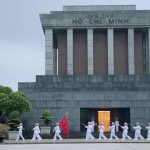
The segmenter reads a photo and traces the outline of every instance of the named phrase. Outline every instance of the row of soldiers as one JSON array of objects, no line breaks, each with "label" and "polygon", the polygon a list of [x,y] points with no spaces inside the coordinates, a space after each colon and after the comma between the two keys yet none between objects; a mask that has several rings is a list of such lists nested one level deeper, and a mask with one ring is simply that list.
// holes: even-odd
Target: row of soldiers
[{"label": "row of soldiers", "polygon": [[[92,136],[92,132],[94,132],[94,126],[97,124],[93,124],[92,120],[90,123],[89,121],[87,126],[83,124],[81,125],[84,125],[87,130],[86,135],[86,139],[84,140],[93,140],[95,139],[93,135]],[[132,124],[132,126],[135,131],[135,135],[134,140],[138,140],[139,139],[144,140],[144,138],[141,134],[141,129],[142,129],[139,122],[138,123],[137,121],[136,126],[133,126]],[[128,134],[128,128],[129,130],[128,123],[125,122],[123,126],[119,126],[123,129],[122,138],[122,140],[128,139],[132,139]],[[99,136],[98,140],[104,139],[106,140],[107,138],[104,133],[105,127],[104,128],[104,124],[102,121],[98,127],[99,129]],[[116,125],[113,121],[110,127],[110,138],[108,139],[112,140],[113,138],[118,139],[120,139],[116,136],[115,132],[116,128]],[[149,122],[147,127],[146,125],[146,129],[148,130],[147,135],[147,140],[150,140],[150,124]]]},{"label": "row of soldiers", "polygon": [[[87,130],[86,135],[86,136],[85,140],[93,140],[95,139],[93,135],[92,136],[92,132],[94,132],[94,126],[95,126],[92,121],[87,123],[89,124],[87,125],[85,125],[83,124]],[[37,139],[39,141],[43,140],[42,139],[40,135],[40,128],[38,123],[35,123],[35,127],[31,130],[35,131],[33,132],[33,136],[31,140],[31,141],[35,141]],[[136,140],[140,139],[143,140],[144,138],[141,134],[141,129],[142,129],[139,123],[137,121],[136,126],[133,126],[133,128],[135,131],[135,135],[134,139]],[[128,128],[129,130],[128,123],[125,122],[123,127],[122,125],[121,127],[123,130],[122,136],[122,140],[128,139],[132,139],[131,138],[128,134]],[[63,139],[60,134],[61,132],[59,125],[59,123],[56,123],[56,127],[55,125],[53,132],[55,132],[53,139],[55,142],[58,137],[60,140],[61,141]],[[99,136],[98,140],[104,139],[105,141],[107,138],[104,133],[105,127],[103,122],[102,121],[98,127],[99,129]],[[116,125],[113,121],[110,127],[110,140],[114,139],[112,138],[119,139],[116,135],[115,133]],[[20,137],[21,137],[23,141],[25,140],[22,134],[23,126],[21,122],[17,128],[19,129],[18,135],[16,141],[18,141]],[[149,122],[147,127],[146,125],[146,129],[148,130],[147,136],[147,140],[150,140],[150,124]]]},{"label": "row of soldiers", "polygon": [[[40,131],[41,133],[40,128],[38,123],[35,123],[35,127],[31,130],[33,130],[33,136],[31,140],[31,141],[35,141],[36,140],[41,141],[42,139],[40,135]],[[56,125],[53,130],[53,132],[55,132],[53,139],[53,141],[56,141],[57,137],[61,140],[60,141],[63,139],[60,134],[61,132],[59,125],[59,123],[56,123]],[[17,142],[20,138],[24,141],[25,141],[25,137],[24,139],[22,132],[23,128],[23,124],[21,122],[18,127],[17,127],[19,131],[16,139]]]}]

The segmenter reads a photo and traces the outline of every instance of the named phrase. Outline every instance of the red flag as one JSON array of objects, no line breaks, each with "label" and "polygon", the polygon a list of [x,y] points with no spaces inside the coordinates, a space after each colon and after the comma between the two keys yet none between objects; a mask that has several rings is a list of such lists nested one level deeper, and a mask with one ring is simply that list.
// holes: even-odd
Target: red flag
[{"label": "red flag", "polygon": [[59,125],[63,131],[63,132],[66,136],[68,139],[70,136],[69,131],[68,118],[68,113],[60,120]]}]

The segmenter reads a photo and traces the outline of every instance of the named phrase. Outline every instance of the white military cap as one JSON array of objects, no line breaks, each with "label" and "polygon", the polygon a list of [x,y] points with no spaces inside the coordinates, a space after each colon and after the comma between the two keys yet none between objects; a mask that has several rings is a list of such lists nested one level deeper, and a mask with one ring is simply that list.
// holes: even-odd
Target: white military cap
[{"label": "white military cap", "polygon": [[56,123],[56,125],[59,125],[59,123]]},{"label": "white military cap", "polygon": [[39,126],[39,124],[37,123],[34,124],[37,126]]},{"label": "white military cap", "polygon": [[125,122],[124,125],[128,125],[129,124]]},{"label": "white military cap", "polygon": [[137,122],[136,125],[139,125],[141,123]]},{"label": "white military cap", "polygon": [[103,124],[105,123],[101,122],[102,125],[105,125]]},{"label": "white military cap", "polygon": [[112,122],[112,126],[113,125],[116,123]]},{"label": "white military cap", "polygon": [[88,122],[89,126],[91,123],[92,122]]},{"label": "white military cap", "polygon": [[21,126],[22,124],[23,123],[18,124]]}]

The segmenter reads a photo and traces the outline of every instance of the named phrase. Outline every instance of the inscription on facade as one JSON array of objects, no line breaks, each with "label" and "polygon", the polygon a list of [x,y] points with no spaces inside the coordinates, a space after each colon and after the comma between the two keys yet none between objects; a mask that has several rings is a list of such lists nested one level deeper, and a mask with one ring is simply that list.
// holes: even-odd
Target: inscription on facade
[{"label": "inscription on facade", "polygon": [[89,15],[85,17],[80,17],[73,19],[72,20],[72,24],[75,25],[98,25],[105,24],[112,25],[119,24],[117,25],[123,24],[127,24],[129,23],[129,19],[127,18],[118,18],[113,16],[115,15],[107,14],[104,14],[100,15]]}]

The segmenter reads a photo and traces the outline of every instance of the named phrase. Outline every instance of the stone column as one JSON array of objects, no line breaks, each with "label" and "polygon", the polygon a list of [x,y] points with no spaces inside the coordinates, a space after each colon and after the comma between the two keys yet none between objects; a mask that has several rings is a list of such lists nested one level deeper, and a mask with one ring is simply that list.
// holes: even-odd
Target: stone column
[{"label": "stone column", "polygon": [[130,28],[128,30],[128,73],[129,75],[133,75],[135,72],[135,66],[134,51],[134,29]]},{"label": "stone column", "polygon": [[150,75],[150,28],[148,28],[148,51],[149,55],[148,62],[148,72]]},{"label": "stone column", "polygon": [[88,29],[87,32],[87,42],[88,56],[88,75],[93,75],[93,29]]},{"label": "stone column", "polygon": [[107,41],[108,47],[108,75],[114,75],[114,36],[113,29],[108,29],[107,32],[107,38],[108,36],[107,40],[109,41]]},{"label": "stone column", "polygon": [[51,29],[46,29],[45,32],[45,74],[48,75],[53,75],[54,73],[53,58],[54,57],[53,54],[53,30]]},{"label": "stone column", "polygon": [[67,75],[73,75],[73,29],[67,29]]}]

